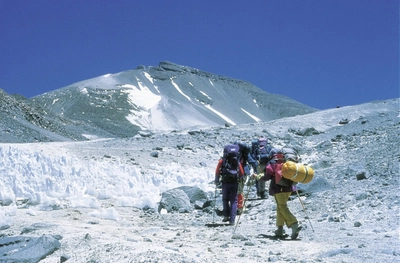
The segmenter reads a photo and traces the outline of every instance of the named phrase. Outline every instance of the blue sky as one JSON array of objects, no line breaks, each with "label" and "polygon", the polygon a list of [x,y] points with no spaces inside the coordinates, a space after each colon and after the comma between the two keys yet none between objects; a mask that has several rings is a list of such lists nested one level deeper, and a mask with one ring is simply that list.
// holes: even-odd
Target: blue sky
[{"label": "blue sky", "polygon": [[269,1],[215,0],[190,1],[186,0],[71,0],[65,1],[43,0],[0,0],[0,88],[11,94],[16,93],[30,97],[63,87],[76,82],[109,73],[115,73],[135,68],[139,65],[157,66],[160,61],[169,61],[209,72],[247,81],[268,92],[281,94],[318,109],[354,105],[372,101],[399,97],[399,0],[274,0]]}]

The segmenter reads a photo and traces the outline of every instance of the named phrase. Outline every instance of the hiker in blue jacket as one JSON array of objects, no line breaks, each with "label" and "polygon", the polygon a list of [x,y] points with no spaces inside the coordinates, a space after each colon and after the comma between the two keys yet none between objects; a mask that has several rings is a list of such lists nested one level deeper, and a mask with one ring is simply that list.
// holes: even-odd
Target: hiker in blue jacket
[{"label": "hiker in blue jacket", "polygon": [[[262,172],[265,168],[269,160],[269,152],[271,148],[268,138],[266,138],[262,136],[261,136],[256,139],[252,140],[251,145],[251,152],[250,154],[255,162],[252,166],[253,166],[253,171],[257,174]],[[259,180],[256,177],[256,182],[257,196],[261,199],[265,199],[266,197],[265,190],[266,186],[265,181]]]},{"label": "hiker in blue jacket", "polygon": [[238,191],[237,196],[238,200],[237,207],[237,213],[238,215],[242,214],[244,207],[244,188],[246,180],[248,175],[250,175],[250,164],[253,168],[258,166],[257,161],[253,159],[250,153],[251,153],[251,146],[243,142],[241,142],[237,141],[233,143],[239,146],[239,159],[242,166],[245,174],[244,177],[239,180],[238,185]]}]

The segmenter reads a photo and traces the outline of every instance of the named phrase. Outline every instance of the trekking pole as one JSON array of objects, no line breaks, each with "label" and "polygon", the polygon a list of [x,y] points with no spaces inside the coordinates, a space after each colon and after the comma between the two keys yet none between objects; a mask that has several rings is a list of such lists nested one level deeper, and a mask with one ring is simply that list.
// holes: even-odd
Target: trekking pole
[{"label": "trekking pole", "polygon": [[213,221],[212,221],[214,224],[215,220],[215,216],[216,210],[215,212],[216,202],[217,187],[217,183],[215,186],[214,198],[213,211]]},{"label": "trekking pole", "polygon": [[304,203],[302,201],[298,192],[298,190],[296,190],[297,195],[301,204],[303,208],[304,213],[305,211],[306,217],[308,220],[313,231],[314,232],[315,232],[310,220],[305,208]]},{"label": "trekking pole", "polygon": [[[247,200],[252,186],[254,181],[255,180],[251,177],[247,192],[243,202],[243,210],[245,209],[245,205]],[[239,215],[239,216],[233,232],[234,234],[239,223],[240,219],[242,213],[240,214]]]}]

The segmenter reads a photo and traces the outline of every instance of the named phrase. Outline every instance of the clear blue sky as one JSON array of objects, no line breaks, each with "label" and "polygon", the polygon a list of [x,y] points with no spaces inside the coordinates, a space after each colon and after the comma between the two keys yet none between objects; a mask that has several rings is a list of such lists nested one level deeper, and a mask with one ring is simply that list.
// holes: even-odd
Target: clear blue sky
[{"label": "clear blue sky", "polygon": [[252,1],[232,0],[203,0],[199,1],[181,0],[72,0],[65,1],[45,0],[0,0],[0,88],[11,94],[16,93],[30,97],[63,87],[76,82],[109,73],[115,73],[135,68],[139,65],[157,66],[160,61],[169,61],[217,74],[248,81],[268,92],[282,94],[313,107],[320,109],[352,105],[378,100],[399,97],[399,0],[256,0]]}]

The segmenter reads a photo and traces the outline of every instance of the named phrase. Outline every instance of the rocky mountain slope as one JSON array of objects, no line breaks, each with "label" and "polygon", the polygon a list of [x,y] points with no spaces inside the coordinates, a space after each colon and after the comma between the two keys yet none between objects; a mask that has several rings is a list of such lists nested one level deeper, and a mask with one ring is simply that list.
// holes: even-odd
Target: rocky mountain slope
[{"label": "rocky mountain slope", "polygon": [[[20,142],[18,143],[29,142],[58,141],[87,140],[82,134],[92,132],[102,134],[99,130],[94,131],[94,129],[82,122],[72,120],[55,114],[50,111],[45,109],[38,104],[22,96],[16,95],[10,95],[0,89],[0,142]],[[111,134],[102,133],[105,136]]]},{"label": "rocky mountain slope", "polygon": [[[0,144],[0,172],[3,176],[0,186],[0,195],[3,205],[0,215],[0,235],[4,237],[34,238],[51,236],[54,249],[39,262],[274,262],[354,262],[359,263],[398,262],[400,258],[400,246],[398,216],[400,206],[398,189],[400,168],[399,130],[400,126],[399,98],[322,111],[264,122],[207,128],[194,128],[141,136],[81,142],[26,144]],[[264,200],[247,200],[247,207],[236,228],[227,226],[207,228],[206,223],[221,222],[221,217],[212,211],[221,209],[221,191],[213,187],[214,169],[224,146],[228,141],[240,140],[248,142],[260,134],[269,137],[273,145],[279,147],[290,146],[299,150],[301,162],[310,164],[316,172],[312,183],[299,186],[304,209],[297,196],[293,195],[289,204],[291,210],[304,226],[297,241],[273,240],[265,237],[275,231],[275,203],[272,197]],[[180,187],[195,187],[201,189],[210,201],[203,207],[197,202],[189,203],[190,208],[177,207],[168,212],[158,212],[158,205],[164,193],[174,191],[181,193],[182,199],[191,199],[182,192]],[[1,246],[3,255],[25,262],[28,256],[10,244]],[[251,198],[255,198],[255,188],[251,185],[246,190]],[[20,244],[28,244],[25,238]]]}]

